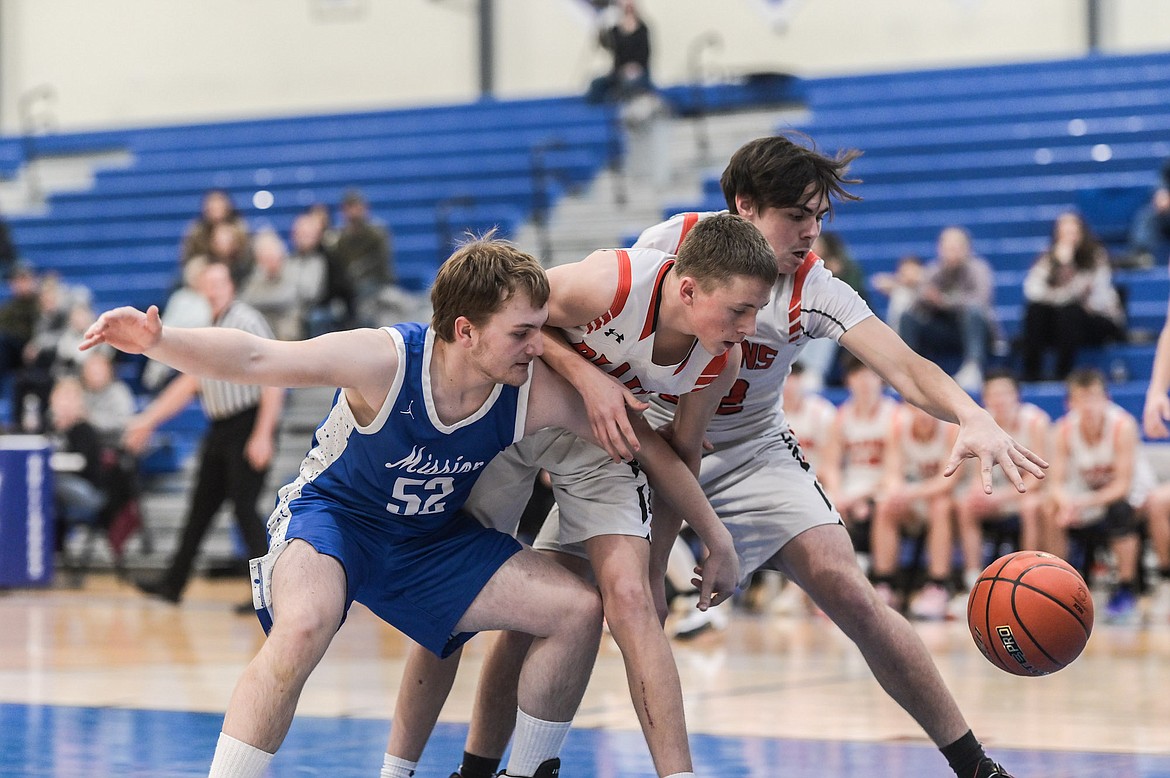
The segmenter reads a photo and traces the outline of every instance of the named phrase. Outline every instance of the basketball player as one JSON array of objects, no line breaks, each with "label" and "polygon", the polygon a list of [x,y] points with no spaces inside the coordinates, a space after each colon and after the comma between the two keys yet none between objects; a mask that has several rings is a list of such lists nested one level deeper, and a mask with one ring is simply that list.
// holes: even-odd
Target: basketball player
[{"label": "basketball player", "polygon": [[[725,215],[696,228],[675,255],[652,249],[595,252],[583,261],[550,269],[549,325],[558,328],[546,335],[546,361],[602,375],[630,390],[632,408],[645,407],[637,398],[652,392],[670,392],[681,406],[674,446],[697,473],[703,431],[715,407],[735,379],[739,362],[738,343],[754,331],[756,313],[767,301],[777,273],[772,251],[758,231],[740,217]],[[646,513],[604,453],[567,435],[558,441],[520,445],[501,456],[516,466],[547,469],[558,502],[536,541],[535,547],[559,554],[570,569],[595,578],[601,591],[607,625],[624,657],[632,699],[659,776],[690,776],[692,768],[678,675],[660,617],[649,579],[650,536]],[[451,662],[442,667],[420,651],[411,651],[393,726],[388,753],[417,761],[455,673]],[[515,674],[531,642],[529,635],[504,632],[491,648],[481,678],[480,695],[505,700],[515,693]],[[463,776],[487,775],[506,745],[510,726],[506,711],[492,721],[472,727]],[[731,557],[730,569],[739,570],[730,537],[711,511],[710,526],[691,523],[705,542],[715,531]],[[723,576],[713,565],[721,554],[703,561],[704,580]],[[656,500],[653,528],[656,537],[662,514],[671,504]],[[713,583],[716,589],[728,595],[740,578],[736,571],[726,583]],[[668,541],[678,534],[678,523],[666,531]],[[481,748],[481,740],[499,745]]]},{"label": "basketball player", "polygon": [[[857,643],[880,684],[926,730],[960,778],[1003,778],[1009,774],[985,755],[939,675],[924,645],[907,621],[880,601],[858,566],[846,529],[792,440],[779,405],[782,386],[789,367],[809,338],[830,337],[867,364],[905,399],[943,420],[960,425],[956,441],[942,472],[950,477],[966,457],[976,459],[984,490],[991,491],[993,465],[998,464],[1018,491],[1025,489],[1021,469],[1042,477],[1046,463],[1014,440],[937,366],[916,354],[868,309],[854,291],[827,272],[811,248],[834,198],[857,199],[845,189],[847,167],[860,152],[845,152],[833,160],[782,135],[752,140],[734,154],[720,182],[730,210],[757,225],[774,250],[780,274],[769,305],[757,320],[757,332],[744,343],[740,376],[706,432],[715,450],[703,458],[700,483],[735,539],[745,576],[762,566],[777,567],[806,590],[818,606]],[[681,214],[643,233],[635,245],[672,251],[694,224],[712,214]],[[623,434],[630,432],[619,411],[628,398],[614,390],[603,404],[586,397],[592,415],[610,419]],[[668,422],[673,408],[657,400],[646,415],[655,423]]]},{"label": "basketball player", "polygon": [[[820,473],[822,482],[830,500],[836,507],[853,539],[855,547],[868,550],[878,491],[883,477],[889,432],[898,403],[883,394],[882,378],[863,362],[854,357],[846,357],[842,369],[848,396],[839,409],[827,438]],[[887,604],[893,604],[893,591],[887,579],[877,590]]]},{"label": "basketball player", "polygon": [[[590,437],[577,394],[539,360],[548,293],[547,277],[536,260],[504,243],[484,240],[462,247],[441,267],[431,295],[435,310],[431,328],[417,323],[333,333],[300,343],[265,340],[231,329],[178,329],[162,326],[156,309],[120,308],[105,314],[86,332],[83,349],[106,343],[130,353],[144,353],[182,371],[247,384],[341,387],[296,480],[282,488],[269,524],[271,543],[268,555],[253,561],[254,603],[269,636],[242,676],[231,699],[211,769],[212,776],[261,776],[288,731],[300,692],[355,599],[437,655],[448,655],[479,629],[522,629],[536,636],[520,679],[517,742],[507,775],[555,777],[559,764],[556,756],[585,687],[599,639],[600,601],[591,586],[504,534],[482,526],[459,509],[488,460],[525,434],[553,425]],[[676,501],[704,499],[686,468],[640,420],[635,420],[646,433],[641,455],[646,462],[664,464],[654,475],[675,489]],[[410,775],[410,766],[389,764],[385,768]]]},{"label": "basketball player", "polygon": [[[1002,474],[997,471],[994,475],[996,489],[989,495],[976,483],[970,482],[960,495],[958,503],[958,528],[964,565],[963,582],[967,590],[973,586],[984,566],[982,529],[984,524],[1019,517],[1019,547],[1024,550],[1047,550],[1041,537],[1041,509],[1045,502],[1044,484],[1028,473],[1022,474],[1027,483],[1027,492],[1022,494],[1009,490]],[[1051,420],[1048,414],[1034,404],[1021,402],[1018,382],[1010,372],[992,370],[984,378],[981,395],[982,403],[996,422],[1016,440],[1042,457],[1048,452]]]},{"label": "basketball player", "polygon": [[1050,497],[1047,516],[1052,539],[1048,550],[1063,558],[1068,556],[1068,531],[1079,529],[1087,530],[1108,540],[1116,565],[1117,581],[1106,608],[1106,620],[1115,623],[1133,623],[1139,617],[1137,580],[1140,561],[1139,509],[1143,508],[1154,485],[1152,472],[1139,450],[1140,442],[1137,421],[1123,409],[1110,401],[1103,376],[1098,370],[1082,369],[1073,372],[1066,380],[1068,413],[1055,423]]},{"label": "basketball player", "polygon": [[872,578],[876,587],[892,585],[896,571],[900,533],[904,530],[924,532],[927,558],[927,582],[909,604],[909,614],[918,619],[939,620],[947,617],[948,593],[953,547],[954,479],[943,476],[941,472],[948,453],[953,446],[956,428],[939,420],[913,405],[901,404],[896,409],[889,428],[885,451],[884,473],[871,529]]},{"label": "basketball player", "polygon": [[790,430],[797,440],[805,459],[814,470],[820,470],[820,459],[828,440],[838,410],[834,403],[805,386],[805,370],[801,362],[794,362],[783,388],[781,405]]}]

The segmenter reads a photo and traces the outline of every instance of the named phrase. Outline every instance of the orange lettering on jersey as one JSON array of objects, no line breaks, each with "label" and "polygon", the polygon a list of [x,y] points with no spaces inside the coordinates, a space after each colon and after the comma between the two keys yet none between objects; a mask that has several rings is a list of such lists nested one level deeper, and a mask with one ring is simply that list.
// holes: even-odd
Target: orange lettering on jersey
[{"label": "orange lettering on jersey", "polygon": [[743,356],[741,364],[744,369],[766,369],[771,367],[779,351],[764,343],[754,343],[744,340],[741,346]]},{"label": "orange lettering on jersey", "polygon": [[571,343],[572,346],[579,354],[592,363],[600,367],[605,367],[612,363],[602,354],[601,354],[584,342]]}]

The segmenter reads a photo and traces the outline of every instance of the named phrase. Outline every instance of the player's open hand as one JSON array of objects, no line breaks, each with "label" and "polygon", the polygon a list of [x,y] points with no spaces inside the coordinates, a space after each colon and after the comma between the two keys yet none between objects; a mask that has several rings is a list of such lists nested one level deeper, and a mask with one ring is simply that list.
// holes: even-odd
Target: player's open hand
[{"label": "player's open hand", "polygon": [[162,325],[157,306],[152,305],[145,313],[132,307],[120,307],[102,314],[86,331],[79,347],[82,352],[104,343],[124,352],[135,354],[143,353],[158,344],[161,338]]},{"label": "player's open hand", "polygon": [[945,476],[954,475],[964,459],[972,458],[980,462],[980,476],[985,493],[990,494],[992,490],[992,470],[997,463],[1019,493],[1023,493],[1027,490],[1020,470],[1025,471],[1040,479],[1044,478],[1048,463],[1035,453],[1018,443],[997,424],[988,413],[982,411],[960,424],[960,431],[943,472]]},{"label": "player's open hand", "polygon": [[649,407],[647,403],[638,399],[629,389],[611,376],[599,370],[592,370],[596,375],[590,377],[587,384],[577,388],[583,399],[594,436],[614,461],[631,461],[640,447],[626,411],[641,413]]},{"label": "player's open hand", "polygon": [[696,577],[692,579],[692,584],[699,589],[699,600],[697,606],[699,610],[706,611],[708,607],[718,605],[734,594],[739,581],[739,562],[737,554],[728,534],[728,541],[711,548],[700,564],[694,568]]}]

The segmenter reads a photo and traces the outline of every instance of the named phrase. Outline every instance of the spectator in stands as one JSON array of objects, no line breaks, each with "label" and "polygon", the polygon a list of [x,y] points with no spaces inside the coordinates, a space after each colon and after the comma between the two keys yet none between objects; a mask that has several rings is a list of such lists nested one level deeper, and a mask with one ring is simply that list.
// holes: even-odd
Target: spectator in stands
[{"label": "spectator in stands", "polygon": [[192,258],[198,256],[209,256],[212,252],[212,237],[216,226],[223,224],[231,225],[238,233],[240,246],[247,243],[248,231],[246,223],[233,204],[229,193],[220,189],[211,189],[204,194],[199,218],[190,224],[183,238],[180,258],[183,265]]},{"label": "spectator in stands", "polygon": [[285,260],[286,270],[295,280],[298,291],[298,298],[304,307],[304,325],[301,337],[312,337],[336,329],[340,321],[340,311],[333,310],[329,296],[329,262],[323,246],[323,237],[325,226],[319,218],[307,212],[295,218],[291,230],[292,253]]},{"label": "spectator in stands", "polygon": [[874,289],[888,298],[888,302],[885,318],[886,323],[896,331],[900,331],[902,317],[918,297],[923,278],[924,270],[923,263],[920,257],[910,254],[900,258],[893,273],[877,273],[870,279]]},{"label": "spectator in stands", "polygon": [[[813,252],[822,259],[826,268],[865,298],[865,278],[863,269],[851,256],[843,240],[836,233],[822,232],[815,240],[812,247]],[[826,383],[840,385],[836,361],[839,351],[837,342],[832,339],[812,339],[801,354],[801,360],[805,365],[806,372],[804,381],[809,391],[819,392]]]},{"label": "spectator in stands", "polygon": [[249,236],[231,224],[221,223],[212,228],[210,250],[205,257],[206,261],[222,263],[229,268],[234,284],[238,287],[244,283],[250,275],[254,265]]},{"label": "spectator in stands", "polygon": [[954,479],[942,475],[943,466],[957,436],[958,426],[945,423],[913,405],[901,403],[892,417],[884,450],[884,470],[871,528],[870,545],[872,562],[871,577],[879,593],[887,603],[893,605],[901,534],[924,534],[927,563],[927,582],[909,605],[910,614],[919,619],[938,620],[945,618],[949,599],[948,589],[953,549]]},{"label": "spectator in stands", "polygon": [[1082,216],[1074,212],[1065,212],[1054,223],[1050,245],[1038,258],[1027,275],[1023,288],[1026,301],[1020,343],[1024,381],[1034,381],[1043,378],[1043,358],[1048,351],[1055,352],[1055,379],[1064,380],[1072,370],[1079,348],[1124,338],[1124,313],[1120,299],[1113,284],[1108,253],[1092,233]]},{"label": "spectator in stands", "polygon": [[19,262],[19,257],[10,237],[10,233],[6,222],[0,217],[0,275],[8,277],[15,268]]},{"label": "spectator in stands", "polygon": [[1162,184],[1154,190],[1150,202],[1134,215],[1130,228],[1128,240],[1128,248],[1131,264],[1140,267],[1147,267],[1166,262],[1170,255],[1170,159],[1166,159],[1161,172]]},{"label": "spectator in stands", "polygon": [[12,398],[13,418],[19,418],[24,431],[32,433],[43,432],[47,425],[48,399],[55,379],[66,374],[75,375],[79,372],[82,355],[78,350],[84,332],[96,318],[89,304],[90,294],[87,288],[67,285],[55,274],[48,274],[42,279],[38,293],[38,316],[33,336],[25,346],[21,368],[16,373]]},{"label": "spectator in stands", "polygon": [[919,353],[930,352],[961,353],[962,362],[953,379],[966,391],[975,392],[979,388],[988,351],[989,339],[995,325],[993,302],[994,281],[991,267],[984,259],[973,254],[971,238],[967,230],[959,226],[948,226],[941,231],[937,245],[937,258],[925,268],[923,281],[916,300],[900,321],[902,337],[911,348]]},{"label": "spectator in stands", "polygon": [[102,457],[102,446],[99,434],[89,420],[82,386],[76,377],[66,376],[57,381],[51,390],[49,402],[54,442],[54,455],[51,463],[54,474],[53,486],[58,526],[58,550],[63,549],[68,527],[74,524],[96,522],[107,498]]},{"label": "spectator in stands", "polygon": [[[190,259],[182,267],[182,284],[170,294],[163,307],[162,320],[165,325],[179,327],[196,327],[209,326],[212,321],[211,310],[206,297],[198,291],[199,280],[209,261],[201,255]],[[159,391],[176,372],[162,363],[154,360],[149,360],[143,370],[141,381],[143,387],[150,391]]]},{"label": "spectator in stands", "polygon": [[81,377],[88,417],[105,444],[113,448],[117,447],[129,421],[136,411],[136,402],[133,391],[127,383],[116,376],[113,358],[108,348],[98,348],[85,353],[81,368]]},{"label": "spectator in stands", "polygon": [[[135,456],[144,450],[155,428],[184,409],[197,395],[211,422],[200,445],[198,472],[178,548],[161,579],[138,582],[141,591],[172,603],[179,602],[191,574],[200,545],[221,505],[228,499],[232,502],[237,525],[249,559],[265,555],[268,547],[264,521],[257,511],[257,503],[275,448],[275,437],[283,399],[283,390],[273,387],[244,386],[181,374],[164,389],[147,408],[130,420],[124,438],[125,448]],[[236,328],[271,339],[272,333],[261,313],[236,299],[229,269],[221,263],[210,263],[198,278],[199,288],[209,302],[215,326]],[[242,613],[252,613],[251,600],[236,609]]]},{"label": "spectator in stands", "polygon": [[32,338],[39,312],[38,291],[39,281],[33,269],[25,263],[18,263],[8,275],[10,297],[0,305],[0,381],[6,379],[10,373],[22,366],[25,347]]},{"label": "spectator in stands", "polygon": [[1110,401],[1104,376],[1098,370],[1082,369],[1071,373],[1066,381],[1068,413],[1056,423],[1046,524],[1051,539],[1047,549],[1063,558],[1068,558],[1070,530],[1076,532],[1084,539],[1107,540],[1115,561],[1116,584],[1106,607],[1105,617],[1108,622],[1131,623],[1138,617],[1137,589],[1140,546],[1138,509],[1143,506],[1153,486],[1153,474],[1139,451],[1140,442],[1136,420],[1123,409]]},{"label": "spectator in stands", "polygon": [[240,294],[240,299],[257,310],[264,316],[277,339],[284,340],[301,339],[305,314],[305,305],[301,299],[297,283],[287,263],[287,250],[281,238],[272,230],[262,230],[254,236],[251,249],[255,259],[255,265]]},{"label": "spectator in stands", "polygon": [[391,236],[386,228],[372,220],[367,202],[363,194],[356,190],[349,190],[344,196],[341,205],[344,221],[332,250],[348,287],[352,292],[356,323],[362,326],[380,326],[379,306],[382,293],[397,281],[393,263]]},{"label": "spectator in stands", "polygon": [[634,0],[619,0],[598,13],[599,27],[598,44],[612,55],[612,66],[608,73],[593,80],[586,95],[588,102],[620,101],[654,89],[650,76],[650,40],[649,29],[639,13]]}]

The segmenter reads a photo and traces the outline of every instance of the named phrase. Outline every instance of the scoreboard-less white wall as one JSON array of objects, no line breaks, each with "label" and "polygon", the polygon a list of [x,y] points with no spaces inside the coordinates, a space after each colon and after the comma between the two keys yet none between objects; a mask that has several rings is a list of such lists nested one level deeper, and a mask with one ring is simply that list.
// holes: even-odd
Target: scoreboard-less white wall
[{"label": "scoreboard-less white wall", "polygon": [[[5,0],[0,6],[0,132],[17,132],[19,97],[44,84],[53,86],[52,112],[63,130],[415,105],[472,99],[479,93],[476,0]],[[662,85],[767,69],[807,76],[1079,56],[1087,50],[1087,0],[718,0],[640,0],[652,32],[654,77]],[[584,0],[497,0],[495,94],[507,98],[575,92],[606,67],[606,57],[596,47],[592,18]],[[1102,49],[1113,54],[1170,48],[1170,0],[1100,0]],[[702,49],[697,41],[710,33],[717,42]]]}]

